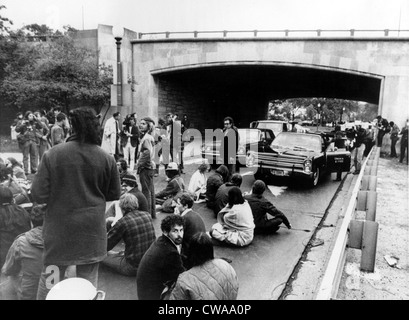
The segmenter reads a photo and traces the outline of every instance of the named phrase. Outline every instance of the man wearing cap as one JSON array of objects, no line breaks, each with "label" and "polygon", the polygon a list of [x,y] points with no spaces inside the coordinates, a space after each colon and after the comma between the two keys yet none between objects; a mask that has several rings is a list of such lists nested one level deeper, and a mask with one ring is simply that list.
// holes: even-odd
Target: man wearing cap
[{"label": "man wearing cap", "polygon": [[[127,173],[122,179],[122,194],[129,193],[135,195],[138,200],[138,207],[139,211],[149,212],[148,202],[144,194],[139,190],[137,180],[134,175]],[[111,217],[115,221],[119,220],[123,215],[122,211],[120,210],[119,201],[114,201],[108,209],[105,215],[107,218]]]},{"label": "man wearing cap", "polygon": [[291,225],[286,216],[262,195],[266,189],[266,186],[264,182],[260,180],[256,180],[253,185],[252,189],[252,193],[244,196],[244,199],[247,200],[251,208],[254,220],[255,226],[255,233],[274,233],[280,228],[279,225],[284,223],[288,229],[291,229]]},{"label": "man wearing cap", "polygon": [[140,130],[143,136],[140,141],[138,148],[137,165],[136,163],[137,170],[137,174],[139,175],[142,191],[146,198],[148,202],[148,206],[152,219],[156,218],[155,200],[154,181],[153,183],[154,172],[156,165],[153,160],[154,158],[154,147],[155,141],[152,135],[151,135],[154,129],[155,122],[149,117],[146,117],[140,120]]},{"label": "man wearing cap", "polygon": [[175,162],[171,162],[166,169],[166,174],[169,179],[168,183],[165,189],[164,189],[155,195],[156,200],[156,204],[162,205],[162,212],[173,213],[176,203],[172,202],[177,200],[178,194],[186,190],[185,184],[183,179],[180,175],[179,168]]}]

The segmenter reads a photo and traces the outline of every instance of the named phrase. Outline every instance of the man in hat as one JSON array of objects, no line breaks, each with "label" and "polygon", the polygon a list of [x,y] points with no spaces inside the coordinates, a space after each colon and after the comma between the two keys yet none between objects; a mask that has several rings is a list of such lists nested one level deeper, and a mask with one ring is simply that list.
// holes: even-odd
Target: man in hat
[{"label": "man in hat", "polygon": [[273,233],[277,231],[282,223],[289,229],[291,229],[291,225],[286,216],[279,210],[269,201],[263,196],[264,191],[266,190],[266,186],[264,182],[260,180],[256,180],[253,185],[252,189],[252,193],[244,196],[244,199],[248,201],[252,211],[255,225],[255,233]]},{"label": "man in hat", "polygon": [[152,135],[154,129],[155,123],[150,117],[146,117],[141,119],[140,124],[140,131],[142,135],[138,148],[137,165],[136,163],[137,170],[137,174],[139,175],[142,191],[146,198],[148,202],[148,206],[152,219],[156,218],[155,200],[154,181],[153,183],[154,172],[156,165],[153,160],[154,158],[154,147],[155,141]]},{"label": "man in hat", "polygon": [[[138,201],[138,210],[140,211],[149,212],[148,202],[144,194],[139,190],[137,180],[134,175],[127,173],[122,179],[122,194],[129,193],[135,195]],[[105,216],[112,222],[116,222],[118,220],[123,216],[123,212],[121,210],[119,205],[119,201],[114,201],[111,205],[106,212]]]},{"label": "man in hat", "polygon": [[176,205],[176,201],[178,197],[178,195],[186,190],[185,184],[183,179],[180,175],[179,168],[176,162],[171,162],[166,169],[166,174],[169,179],[168,183],[165,189],[159,192],[155,196],[156,200],[156,204],[161,205],[161,211],[169,213],[173,213]]}]

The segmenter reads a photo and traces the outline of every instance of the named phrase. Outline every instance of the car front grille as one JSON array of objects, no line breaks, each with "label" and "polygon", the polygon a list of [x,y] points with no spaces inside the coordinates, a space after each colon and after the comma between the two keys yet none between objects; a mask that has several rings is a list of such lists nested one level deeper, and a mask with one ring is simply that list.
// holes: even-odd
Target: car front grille
[{"label": "car front grille", "polygon": [[258,153],[258,162],[259,166],[266,168],[271,168],[283,170],[299,170],[304,171],[304,165],[305,157],[290,155],[281,154],[263,153]]}]

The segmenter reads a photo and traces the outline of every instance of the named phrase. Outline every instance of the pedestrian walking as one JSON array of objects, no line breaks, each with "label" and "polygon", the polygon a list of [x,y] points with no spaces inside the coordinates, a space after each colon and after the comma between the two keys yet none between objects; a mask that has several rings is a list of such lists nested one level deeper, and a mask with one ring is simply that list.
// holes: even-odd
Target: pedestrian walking
[{"label": "pedestrian walking", "polygon": [[399,139],[399,137],[398,135],[400,131],[399,127],[392,121],[391,120],[389,124],[391,128],[390,136],[391,142],[391,151],[390,156],[393,158],[398,158],[398,156],[396,152],[396,144]]}]

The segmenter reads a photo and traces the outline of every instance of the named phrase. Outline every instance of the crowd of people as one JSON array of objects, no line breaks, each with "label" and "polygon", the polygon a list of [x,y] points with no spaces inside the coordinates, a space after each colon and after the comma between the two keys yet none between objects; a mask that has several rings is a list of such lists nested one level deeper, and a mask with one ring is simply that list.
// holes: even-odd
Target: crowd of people
[{"label": "crowd of people", "polygon": [[[153,118],[145,117],[138,122],[135,114],[127,115],[121,129],[119,123],[120,113],[114,113],[102,129],[99,116],[91,108],[76,108],[66,115],[56,109],[53,123],[42,121],[39,115],[27,113],[26,119],[15,124],[16,130],[25,139],[22,153],[30,157],[33,144],[37,148],[28,167],[27,156],[21,165],[15,158],[1,160],[0,211],[0,263],[2,274],[2,288],[7,287],[16,299],[45,300],[54,285],[73,275],[88,280],[96,289],[98,285],[98,271],[101,264],[124,276],[135,277],[139,299],[236,299],[239,288],[237,274],[228,261],[214,257],[214,245],[247,246],[253,241],[255,231],[276,233],[281,223],[291,228],[287,218],[262,195],[266,187],[262,181],[256,181],[250,194],[243,194],[240,189],[242,178],[228,162],[208,176],[211,167],[206,163],[200,164],[189,182],[183,179],[183,133],[190,125],[186,116],[180,124],[180,130],[175,128],[177,116],[170,114],[156,126]],[[170,162],[163,161],[168,185],[162,190],[155,192],[153,180],[157,172],[158,144],[163,154],[168,145]],[[217,222],[207,231],[202,216],[193,209],[194,203],[206,202],[217,218]],[[161,222],[162,235],[156,238],[153,222],[158,210],[168,214]],[[33,184],[24,189],[23,182],[31,171]],[[46,146],[39,158],[40,144],[36,137],[45,141]],[[178,138],[172,139],[172,131]],[[112,204],[106,208],[107,201]]]},{"label": "crowd of people", "polygon": [[[256,234],[275,234],[283,225],[291,230],[291,224],[286,215],[265,197],[266,185],[261,179],[254,182],[250,193],[244,193],[240,189],[243,179],[228,156],[224,155],[224,162],[213,173],[206,162],[199,164],[190,181],[185,181],[183,173],[183,132],[190,127],[187,117],[180,121],[172,113],[156,124],[152,118],[144,117],[138,121],[136,113],[128,115],[120,127],[120,113],[115,112],[102,129],[99,116],[91,108],[76,108],[66,115],[55,109],[53,123],[42,120],[41,113],[29,113],[15,123],[24,157],[23,165],[13,158],[2,159],[0,163],[0,268],[8,287],[17,299],[44,300],[54,285],[74,273],[76,277],[86,279],[97,289],[99,265],[103,265],[122,275],[136,278],[138,299],[237,299],[239,287],[237,274],[229,261],[214,257],[214,246],[226,245],[234,247],[250,246]],[[365,130],[359,125],[345,132],[354,161],[355,175],[360,172],[362,159],[375,142],[381,145],[383,136],[390,130],[391,138],[401,135],[401,163],[407,150],[407,138],[409,123],[401,130],[391,121],[383,131],[386,121],[379,117],[376,130]],[[208,231],[200,214],[194,210],[194,203],[205,202],[207,207],[212,210],[216,221]],[[159,164],[164,164],[167,184],[163,190],[155,191],[153,178],[159,175]],[[237,142],[239,138],[231,116],[224,119],[224,138],[234,134]],[[156,238],[153,221],[159,209],[166,214],[160,225],[162,234]],[[31,186],[24,187],[23,182],[29,172],[34,173]],[[391,156],[396,158],[395,141],[391,146]],[[115,251],[119,243],[123,243],[123,250]],[[112,201],[107,209],[105,204]],[[41,149],[41,141],[46,142]]]}]

